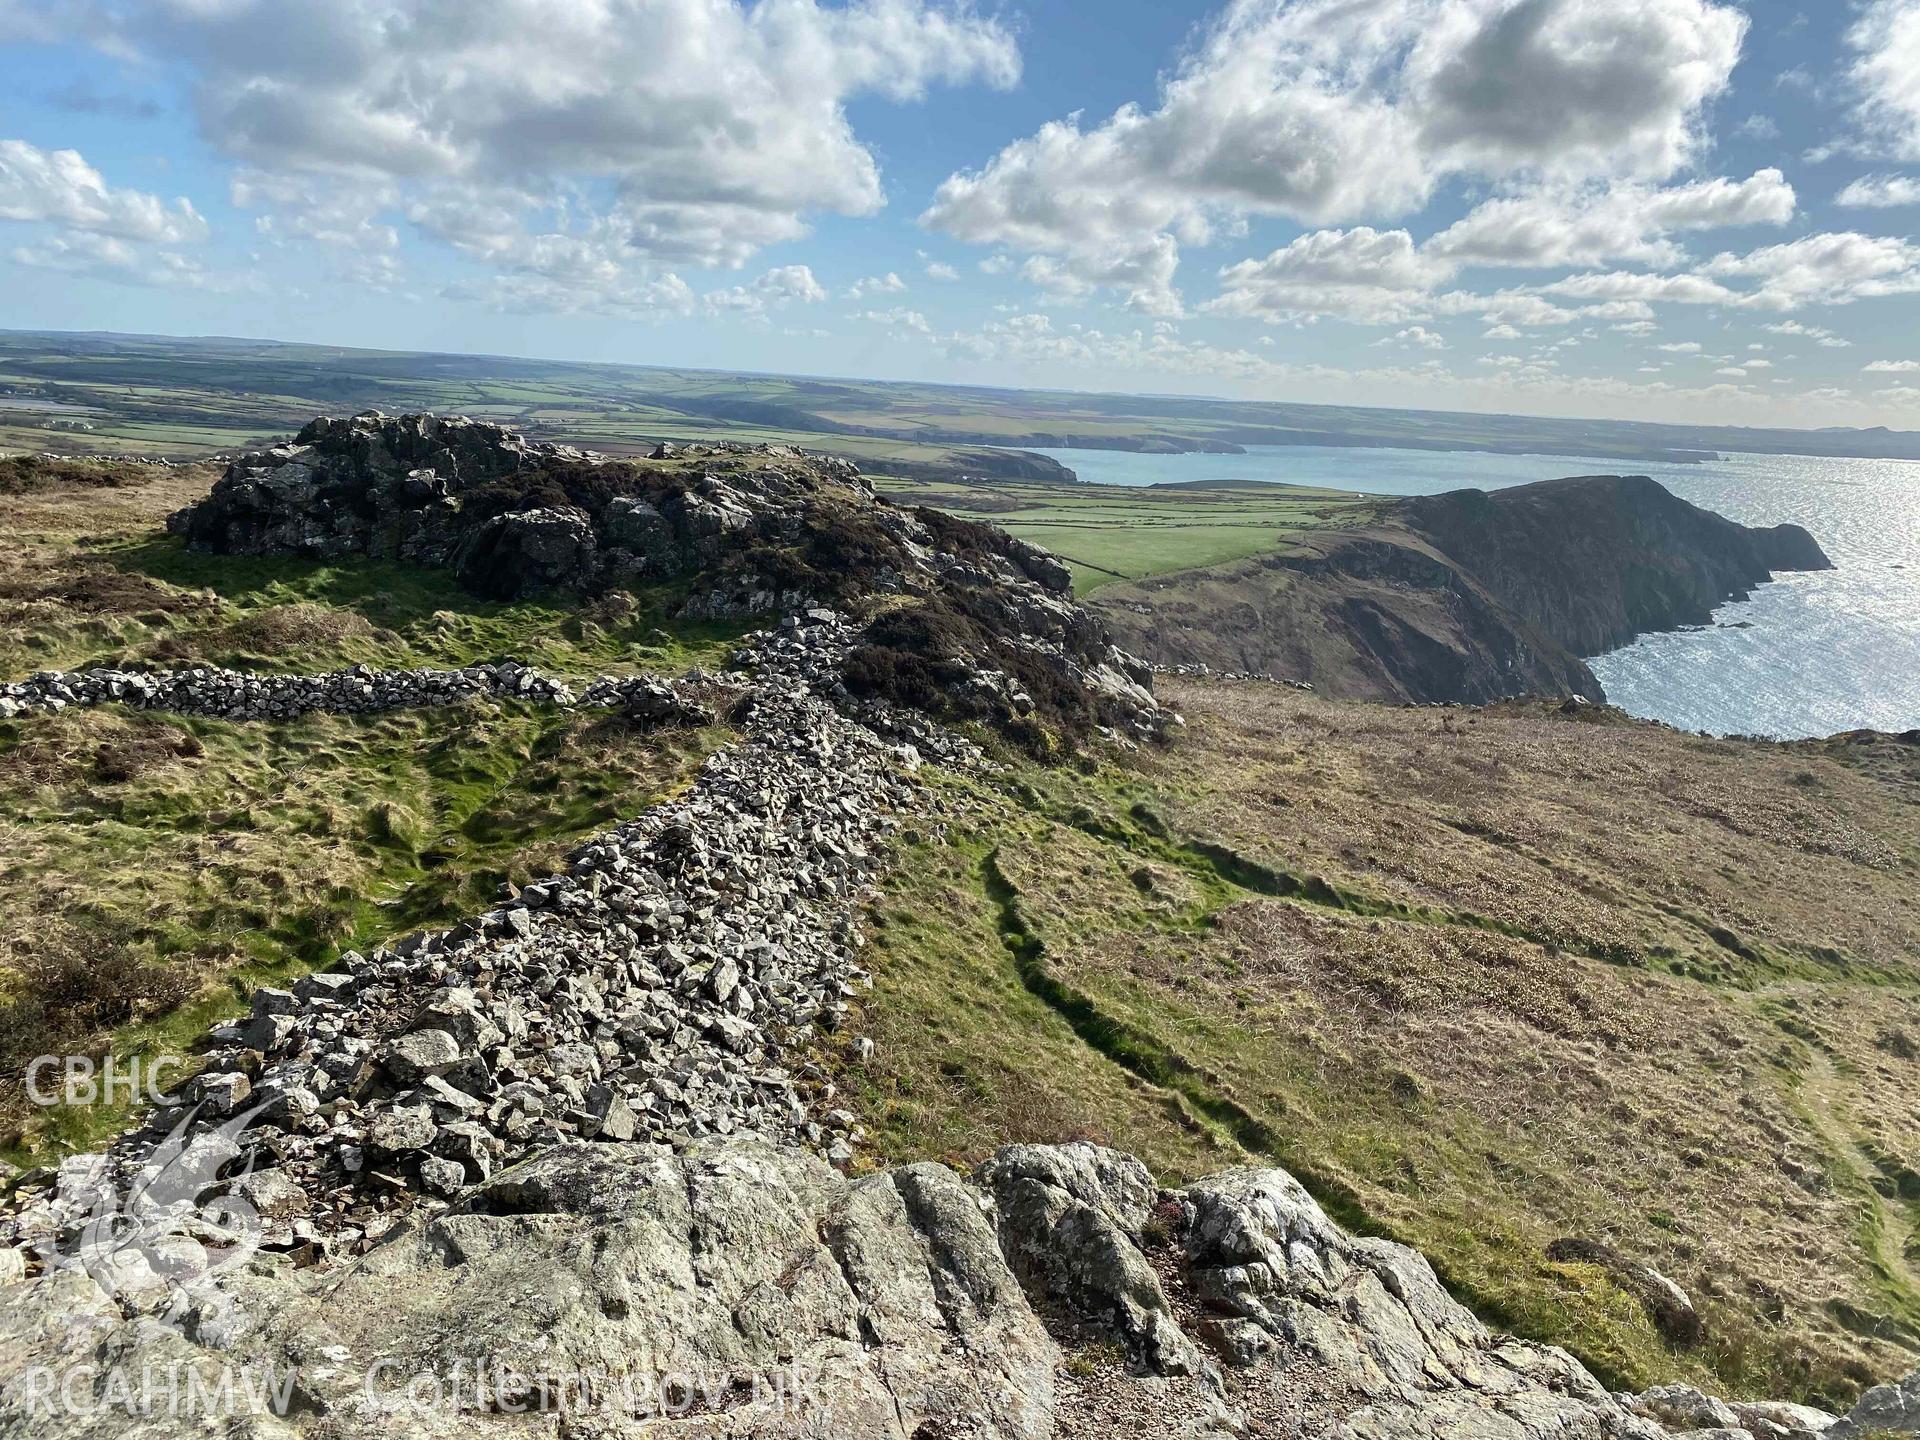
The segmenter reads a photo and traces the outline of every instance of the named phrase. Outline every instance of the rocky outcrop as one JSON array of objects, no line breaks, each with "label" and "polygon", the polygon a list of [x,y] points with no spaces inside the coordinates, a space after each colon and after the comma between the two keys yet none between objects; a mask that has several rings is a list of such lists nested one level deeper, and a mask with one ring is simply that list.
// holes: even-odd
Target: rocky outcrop
[{"label": "rocky outcrop", "polygon": [[[741,1135],[708,1137],[679,1149],[631,1142],[562,1144],[460,1189],[449,1209],[399,1225],[364,1257],[340,1266],[262,1251],[214,1275],[141,1287],[131,1271],[62,1266],[0,1288],[0,1433],[41,1437],[220,1434],[413,1440],[519,1434],[706,1436],[1020,1440],[1062,1435],[1218,1437],[1290,1433],[1346,1440],[1650,1440],[1711,1433],[1719,1440],[1800,1440],[1912,1427],[1911,1387],[1881,1387],[1845,1422],[1795,1405],[1729,1404],[1676,1385],[1635,1397],[1611,1395],[1565,1353],[1493,1334],[1451,1298],[1416,1251],[1341,1231],[1284,1170],[1245,1168],[1165,1191],[1131,1158],[1085,1144],[1005,1150],[971,1178],[930,1162],[849,1178],[803,1150]],[[119,1411],[138,1375],[188,1375],[232,1412],[147,1422]],[[1117,1346],[1134,1362],[1102,1384],[1097,1417],[1087,1410],[1074,1355]],[[220,1376],[272,1376],[261,1400]]]},{"label": "rocky outcrop", "polygon": [[1307,531],[1279,550],[1240,562],[1103,588],[1093,602],[1128,649],[1158,663],[1288,675],[1336,697],[1397,702],[1482,703],[1525,693],[1605,699],[1602,687],[1583,660],[1640,634],[1708,620],[1714,607],[1785,570],[1826,568],[1829,563],[1812,537],[1795,525],[1753,530],[1688,504],[1645,477],[1587,477],[1389,502],[1367,523],[1346,531]]},{"label": "rocky outcrop", "polygon": [[781,447],[665,447],[650,461],[619,461],[525,439],[497,426],[464,418],[370,413],[309,423],[291,443],[235,459],[204,501],[171,517],[170,527],[198,548],[220,553],[338,558],[356,554],[448,569],[476,594],[502,599],[538,592],[671,587],[686,618],[727,619],[787,614],[826,604],[870,621],[865,642],[850,649],[846,680],[855,698],[902,702],[948,718],[985,721],[1037,741],[1037,728],[1105,726],[1144,738],[1162,728],[1147,667],[1115,647],[1105,624],[1072,601],[1070,572],[1049,554],[993,528],[880,500],[851,463]]}]

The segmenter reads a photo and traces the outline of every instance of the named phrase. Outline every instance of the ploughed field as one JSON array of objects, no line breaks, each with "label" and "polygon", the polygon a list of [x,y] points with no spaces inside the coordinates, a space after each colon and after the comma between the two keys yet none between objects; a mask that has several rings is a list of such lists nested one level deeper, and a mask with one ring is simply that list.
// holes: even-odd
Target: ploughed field
[{"label": "ploughed field", "polygon": [[[853,1076],[882,1154],[976,1157],[1009,1140],[1094,1139],[1142,1154],[1165,1175],[1202,1175],[1248,1155],[1277,1157],[1348,1223],[1418,1245],[1459,1293],[1497,1324],[1569,1347],[1613,1384],[1710,1375],[1728,1391],[1842,1397],[1872,1375],[1911,1368],[1920,1334],[1920,747],[1884,739],[1782,745],[1692,738],[1595,708],[1520,701],[1479,709],[1394,708],[1327,701],[1273,684],[1161,681],[1190,727],[1173,748],[1083,769],[1023,770],[1000,786],[954,785],[958,819],[905,852],[875,913],[877,987],[863,1023],[879,1047]],[[1598,1245],[1676,1280],[1699,1308],[1704,1336],[1665,1335],[1617,1269],[1577,1259]]]}]

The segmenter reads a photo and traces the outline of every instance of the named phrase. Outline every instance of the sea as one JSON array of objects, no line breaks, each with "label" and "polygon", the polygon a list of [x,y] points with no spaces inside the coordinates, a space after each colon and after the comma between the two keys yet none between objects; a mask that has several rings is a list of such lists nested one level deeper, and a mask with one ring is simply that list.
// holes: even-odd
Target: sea
[{"label": "sea", "polygon": [[1835,565],[1833,571],[1783,574],[1745,599],[1721,605],[1708,625],[1646,636],[1605,654],[1586,658],[1614,704],[1633,714],[1704,733],[1801,738],[1865,727],[1897,732],[1920,728],[1920,462],[1732,453],[1701,464],[1655,464],[1571,455],[1328,447],[1250,447],[1246,454],[1162,456],[1078,449],[1044,451],[1090,483],[1135,486],[1166,482],[1231,479],[1277,482],[1383,495],[1431,494],[1466,488],[1492,489],[1565,475],[1648,473],[1681,498],[1748,525],[1798,523],[1814,535]]}]

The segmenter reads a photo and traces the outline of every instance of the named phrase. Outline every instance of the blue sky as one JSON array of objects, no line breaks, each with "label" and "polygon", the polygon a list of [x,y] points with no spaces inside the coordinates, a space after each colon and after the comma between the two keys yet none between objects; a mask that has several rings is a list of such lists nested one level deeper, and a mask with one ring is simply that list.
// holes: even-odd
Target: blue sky
[{"label": "blue sky", "polygon": [[994,7],[924,0],[0,0],[0,326],[246,335],[330,343],[960,382],[1714,422],[1920,425],[1920,0],[1232,0],[1222,5],[1044,0]]}]

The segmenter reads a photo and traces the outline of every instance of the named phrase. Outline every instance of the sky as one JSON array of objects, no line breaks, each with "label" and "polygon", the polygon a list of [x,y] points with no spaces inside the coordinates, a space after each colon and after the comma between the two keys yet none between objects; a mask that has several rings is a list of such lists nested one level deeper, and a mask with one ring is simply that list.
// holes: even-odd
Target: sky
[{"label": "sky", "polygon": [[331,344],[894,379],[1710,423],[1920,426],[1920,0],[1023,0],[0,0],[0,327],[254,336]]}]

